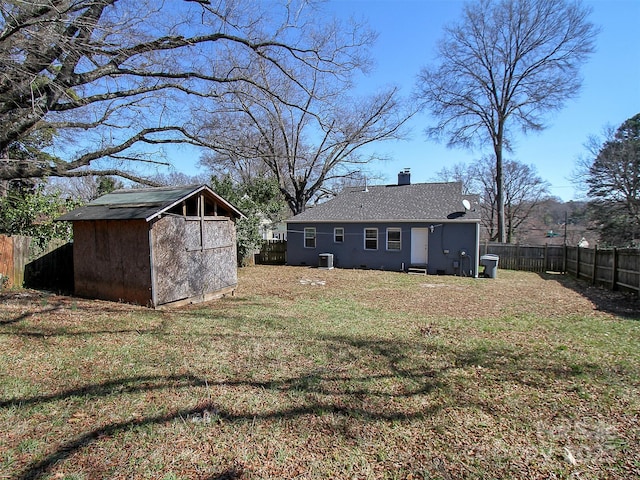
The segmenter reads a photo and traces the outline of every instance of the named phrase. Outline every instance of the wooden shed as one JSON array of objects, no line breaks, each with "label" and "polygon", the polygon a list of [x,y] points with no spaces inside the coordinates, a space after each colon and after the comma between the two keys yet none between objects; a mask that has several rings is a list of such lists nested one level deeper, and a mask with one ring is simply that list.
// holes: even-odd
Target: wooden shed
[{"label": "wooden shed", "polygon": [[235,221],[243,216],[241,212],[205,185],[194,186],[115,190],[57,219],[72,222],[74,234],[74,279],[76,296],[128,302],[156,307],[168,304],[195,303],[212,299],[233,292],[237,286],[237,254]]}]

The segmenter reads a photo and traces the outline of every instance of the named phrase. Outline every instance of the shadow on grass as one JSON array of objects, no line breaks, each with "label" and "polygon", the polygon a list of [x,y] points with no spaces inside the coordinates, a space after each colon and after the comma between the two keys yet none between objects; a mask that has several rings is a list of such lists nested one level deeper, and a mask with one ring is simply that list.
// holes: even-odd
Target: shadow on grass
[{"label": "shadow on grass", "polygon": [[[401,364],[406,361],[408,345],[388,340],[368,340],[339,337],[320,340],[326,342],[327,348],[348,349],[352,355],[372,355],[382,362],[379,371],[390,372],[363,376],[343,375],[320,370],[278,381],[229,380],[225,381],[208,380],[194,375],[182,375],[129,377],[67,390],[56,394],[2,401],[0,407],[20,408],[44,402],[62,401],[79,396],[104,396],[154,390],[172,390],[193,387],[246,387],[255,389],[257,396],[265,392],[286,393],[297,392],[305,394],[305,405],[259,413],[247,411],[239,414],[224,410],[210,400],[198,403],[194,408],[176,409],[164,414],[114,422],[84,432],[58,444],[55,451],[40,460],[29,465],[15,476],[17,480],[38,479],[46,477],[55,465],[66,460],[80,450],[103,438],[146,426],[160,425],[177,420],[184,421],[195,418],[203,418],[213,410],[223,423],[238,423],[299,418],[308,415],[339,415],[373,422],[382,421],[389,422],[421,420],[434,416],[444,408],[470,406],[485,409],[489,414],[502,415],[491,407],[486,398],[478,398],[476,404],[466,396],[464,400],[456,398],[454,380],[446,377],[447,370],[479,366],[495,370],[496,382],[526,381],[534,372],[540,379],[539,386],[544,387],[551,380],[582,374],[598,374],[594,369],[564,369],[533,361],[531,355],[522,354],[508,348],[489,348],[478,346],[465,350],[447,352],[453,363],[434,372],[418,368],[403,368]],[[402,397],[427,396],[435,392],[440,399],[417,411],[406,412],[398,405]],[[395,393],[380,393],[375,385],[377,380],[384,382],[408,383],[415,388]],[[235,466],[208,477],[212,480],[241,478],[244,474],[242,469]]]},{"label": "shadow on grass", "polygon": [[0,408],[23,407],[44,403],[83,397],[103,397],[111,395],[160,390],[171,388],[177,389],[187,387],[204,385],[204,381],[192,376],[179,376],[175,375],[165,376],[156,375],[154,376],[146,376],[122,378],[96,384],[91,384],[68,390],[59,393],[14,399],[0,400]]},{"label": "shadow on grass", "polygon": [[490,370],[494,378],[502,382],[515,382],[529,387],[545,389],[550,380],[569,381],[581,376],[589,376],[595,378],[605,375],[601,366],[593,362],[577,362],[558,357],[554,358],[555,352],[550,352],[548,356],[540,355],[535,355],[531,352],[523,352],[508,346],[489,345],[479,345],[474,348],[459,353],[456,358],[456,365],[461,368],[472,367],[480,367]]},{"label": "shadow on grass", "polygon": [[36,318],[41,315],[53,313],[67,309],[67,305],[62,304],[23,313],[16,317],[5,321],[0,320],[0,327],[7,327],[0,329],[0,335],[20,337],[25,337],[45,339],[52,337],[91,337],[99,335],[152,334],[157,334],[162,332],[167,327],[164,321],[157,326],[146,328],[130,328],[91,330],[78,330],[73,326],[56,326],[56,322],[50,322],[42,323],[36,327],[29,325],[29,323],[20,324],[21,321]]},{"label": "shadow on grass", "polygon": [[62,309],[63,305],[59,304],[40,309],[42,310],[25,312],[13,318],[8,319],[4,320],[0,320],[0,326],[16,324],[26,319],[39,314],[51,313]]},{"label": "shadow on grass", "polygon": [[[342,405],[343,402],[311,402],[304,406],[283,409],[262,414],[251,413],[237,414],[222,410],[216,405],[209,401],[199,404],[194,408],[174,410],[166,414],[116,422],[84,432],[69,440],[58,445],[55,451],[39,461],[33,463],[15,477],[16,480],[32,480],[46,477],[51,468],[99,439],[146,426],[164,424],[177,420],[185,421],[189,419],[204,418],[213,410],[222,422],[235,423],[297,418],[307,415],[322,415],[335,414],[369,420],[381,420],[390,422],[415,418],[424,418],[425,415],[434,414],[439,408],[413,415],[406,415],[399,412],[384,413],[371,411],[366,406],[352,407]],[[180,377],[152,378],[153,384],[144,384],[150,379],[145,377],[138,378],[144,385],[136,387],[129,386],[137,379],[125,379],[68,391],[57,395],[19,399],[1,403],[3,407],[12,406],[18,407],[45,401],[62,400],[70,396],[77,395],[81,392],[92,392],[96,394],[107,394],[121,382],[126,388],[123,394],[138,390],[161,389],[191,386],[249,386],[261,391],[275,388],[280,391],[294,390],[299,391],[302,385],[306,385],[309,381],[305,377],[291,378],[281,382],[252,382],[248,381],[210,382],[191,376]],[[210,477],[212,479],[230,479],[241,478],[243,470],[235,467]],[[366,395],[366,391],[348,393],[354,397]],[[358,379],[340,377],[340,380],[350,382]],[[321,391],[317,388],[312,388],[305,392]],[[330,382],[332,378],[322,378]],[[416,390],[415,394],[422,393]]]},{"label": "shadow on grass", "polygon": [[[334,370],[315,370],[296,376],[270,381],[256,381],[245,379],[218,381],[191,375],[158,375],[120,378],[101,383],[91,384],[47,395],[10,399],[0,401],[0,408],[24,408],[48,402],[66,402],[75,397],[102,397],[152,391],[173,391],[194,387],[220,387],[250,389],[261,395],[265,393],[304,395],[304,403],[261,413],[249,411],[239,413],[227,410],[209,402],[201,403],[192,408],[177,409],[161,415],[127,419],[101,426],[60,442],[54,452],[28,466],[14,478],[22,480],[45,478],[55,465],[66,460],[80,450],[102,438],[150,425],[160,425],[177,420],[203,417],[213,410],[224,423],[237,423],[299,418],[308,415],[337,415],[356,418],[365,421],[383,421],[392,422],[423,418],[434,414],[442,407],[438,405],[415,412],[405,412],[402,408],[392,407],[396,403],[387,399],[427,395],[435,389],[445,389],[445,385],[435,380],[436,372],[427,372],[416,369],[401,368],[399,364],[405,359],[407,345],[391,341],[372,341],[335,337],[316,339],[326,348],[351,350],[352,355],[370,355],[381,358],[381,364],[372,374],[359,376]],[[240,478],[244,471],[234,467],[209,478],[215,479]],[[401,393],[378,389],[377,381],[383,384],[398,382],[407,384]]]},{"label": "shadow on grass", "polygon": [[636,294],[617,291],[612,291],[599,286],[592,285],[582,280],[575,279],[569,275],[542,273],[540,275],[543,279],[551,281],[556,281],[565,287],[578,293],[588,299],[596,306],[597,310],[625,318],[637,320],[640,320],[640,299]]},{"label": "shadow on grass", "polygon": [[233,480],[242,478],[244,472],[242,468],[233,467],[226,470],[208,478],[205,480]]},{"label": "shadow on grass", "polygon": [[[223,319],[230,323],[246,323],[247,319],[241,314],[229,314],[226,310],[212,311],[207,304],[190,305],[179,309],[154,310],[137,306],[106,301],[94,301],[68,296],[54,296],[55,300],[40,292],[29,291],[25,296],[26,300],[24,304],[27,310],[12,318],[4,319],[0,318],[0,335],[29,337],[34,338],[65,337],[89,337],[99,335],[107,335],[134,334],[143,335],[147,334],[156,335],[167,334],[167,325],[176,312],[180,317],[185,318],[214,320]],[[87,316],[104,317],[112,315],[132,316],[133,325],[137,323],[134,316],[136,312],[141,312],[146,316],[155,316],[161,321],[157,326],[147,327],[89,329],[83,324]],[[42,322],[36,327],[20,322],[33,318],[37,318],[42,315],[65,311],[70,312],[83,312],[76,325],[67,325],[58,327],[55,321]],[[242,307],[259,308],[264,307],[262,303],[249,301],[245,299],[232,299],[236,304],[241,303]],[[15,294],[11,296],[5,294],[4,299],[19,297],[23,294]],[[77,301],[86,302],[79,306],[75,305]],[[193,335],[201,336],[202,332],[198,332]],[[42,306],[35,307],[40,302]],[[0,296],[0,302],[4,297]]]},{"label": "shadow on grass", "polygon": [[[308,371],[301,375],[272,381],[234,380],[214,380],[192,375],[159,375],[121,378],[71,389],[53,394],[0,401],[0,408],[21,408],[45,402],[61,402],[74,397],[121,395],[154,390],[170,392],[191,387],[206,387],[251,388],[260,396],[266,393],[287,394],[303,393],[305,403],[261,413],[248,411],[239,413],[227,410],[209,400],[202,402],[191,408],[175,409],[163,414],[114,422],[86,431],[59,443],[54,452],[27,466],[13,478],[17,480],[45,478],[56,464],[67,460],[78,451],[103,438],[146,426],[160,425],[179,420],[203,418],[214,410],[221,422],[238,424],[259,421],[296,419],[308,415],[338,415],[366,422],[390,422],[420,420],[432,417],[444,408],[451,407],[472,406],[499,416],[503,414],[493,410],[485,397],[474,399],[473,392],[462,399],[457,397],[455,391],[468,386],[455,384],[461,381],[447,375],[448,370],[481,366],[492,371],[492,382],[520,382],[529,385],[532,377],[535,381],[533,385],[543,389],[554,380],[566,379],[579,374],[597,376],[599,371],[588,364],[577,368],[562,368],[551,359],[541,360],[531,352],[523,353],[506,346],[495,345],[491,346],[481,345],[458,349],[448,346],[433,347],[439,357],[448,359],[448,363],[438,369],[430,369],[415,353],[425,349],[426,344],[398,341],[334,336],[315,339],[327,349],[342,350],[342,360],[331,368]],[[369,369],[372,374],[356,375],[347,373],[353,360],[363,358],[375,361]],[[241,467],[234,466],[208,477],[212,480],[241,478],[244,474]],[[401,399],[408,397],[429,398],[434,401],[422,402],[419,410],[405,409]],[[395,384],[399,389],[380,390],[379,385]]]},{"label": "shadow on grass", "polygon": [[[45,291],[29,290],[21,290],[16,292],[0,293],[0,322],[0,326],[8,326],[17,324],[24,320],[58,312],[76,312],[80,311],[87,315],[103,315],[135,313],[133,309],[139,307],[114,302],[100,301],[90,301],[77,297],[56,295]],[[13,318],[1,318],[5,314],[12,311],[1,309],[4,303],[21,307],[21,312]],[[7,331],[2,333],[20,334],[20,332]],[[79,306],[79,302],[84,302]]]}]

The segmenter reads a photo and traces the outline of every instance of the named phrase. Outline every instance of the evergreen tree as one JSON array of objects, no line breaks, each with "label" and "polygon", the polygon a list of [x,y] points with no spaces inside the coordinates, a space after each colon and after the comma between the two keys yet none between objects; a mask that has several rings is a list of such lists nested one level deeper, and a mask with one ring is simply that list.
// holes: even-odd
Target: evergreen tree
[{"label": "evergreen tree", "polygon": [[590,198],[589,207],[590,216],[599,232],[601,242],[608,245],[621,246],[638,246],[640,242],[640,113],[623,123],[615,132],[611,132],[602,145],[589,169],[586,181],[589,188],[588,194]]},{"label": "evergreen tree", "polygon": [[0,197],[0,233],[11,235],[24,235],[32,238],[32,255],[43,251],[51,240],[55,238],[65,241],[72,240],[72,228],[69,222],[54,222],[55,218],[76,207],[78,203],[63,197],[60,192],[46,193],[43,185],[39,185],[30,189],[19,187],[11,188],[4,197]]},{"label": "evergreen tree", "polygon": [[242,184],[234,182],[230,175],[226,175],[220,178],[214,176],[211,180],[212,189],[243,212],[246,217],[237,221],[237,232],[238,254],[239,259],[243,259],[259,248],[262,242],[261,226],[265,223],[273,223],[279,221],[282,211],[287,207],[276,181],[262,177],[254,178]]}]

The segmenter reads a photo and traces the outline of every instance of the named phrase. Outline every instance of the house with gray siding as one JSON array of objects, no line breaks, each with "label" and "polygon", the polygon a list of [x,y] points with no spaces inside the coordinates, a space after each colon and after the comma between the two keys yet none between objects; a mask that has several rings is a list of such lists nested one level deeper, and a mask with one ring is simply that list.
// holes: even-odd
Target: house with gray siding
[{"label": "house with gray siding", "polygon": [[413,269],[431,274],[478,276],[480,217],[477,195],[463,195],[461,182],[411,184],[409,171],[402,171],[398,176],[398,184],[347,188],[331,200],[308,209],[287,221],[287,264],[292,265],[407,271]]}]

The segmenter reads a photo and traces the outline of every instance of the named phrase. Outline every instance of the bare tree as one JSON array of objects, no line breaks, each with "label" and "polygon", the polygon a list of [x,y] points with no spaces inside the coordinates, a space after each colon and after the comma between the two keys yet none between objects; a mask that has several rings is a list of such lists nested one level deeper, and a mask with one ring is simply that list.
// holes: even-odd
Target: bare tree
[{"label": "bare tree", "polygon": [[475,174],[473,168],[462,162],[460,162],[448,167],[443,167],[440,171],[436,173],[435,181],[451,182],[453,181],[462,183],[463,193],[465,195],[476,194],[481,190],[479,180],[473,177]]},{"label": "bare tree", "polygon": [[[101,174],[117,175],[137,181],[142,180],[131,166],[162,164],[161,146],[168,143],[188,143],[202,146],[189,115],[192,105],[216,101],[230,92],[250,86],[257,91],[277,95],[274,89],[255,76],[254,65],[258,61],[270,67],[277,82],[305,91],[307,87],[295,77],[299,71],[318,69],[340,78],[348,73],[358,59],[359,35],[357,30],[330,31],[322,30],[304,16],[306,0],[252,2],[248,0],[211,2],[207,0],[166,2],[147,0],[35,0],[28,2],[1,2],[0,7],[0,57],[3,67],[0,75],[0,180],[53,176],[68,177]],[[28,158],[13,158],[10,150],[29,136],[45,130],[53,132],[57,140],[45,153],[35,153]],[[339,42],[345,38],[354,38],[353,44]]]},{"label": "bare tree", "polygon": [[579,69],[593,50],[597,30],[587,19],[590,11],[577,1],[559,0],[478,0],[464,6],[462,21],[446,28],[438,47],[438,64],[423,69],[419,75],[418,96],[438,120],[437,124],[427,131],[430,136],[447,138],[449,146],[469,147],[489,143],[494,151],[498,239],[503,243],[506,239],[503,151],[510,151],[515,127],[519,127],[523,132],[543,130],[545,113],[562,108],[567,100],[576,96],[581,85]]},{"label": "bare tree", "polygon": [[[266,62],[256,64],[262,84],[271,86],[269,93],[250,85],[235,91],[217,111],[209,112],[202,122],[208,133],[208,144],[214,153],[203,156],[202,163],[215,170],[232,174],[241,181],[247,181],[253,176],[267,175],[275,179],[292,213],[297,214],[305,210],[310,200],[323,196],[333,183],[344,183],[345,179],[362,177],[361,170],[376,156],[359,154],[363,146],[384,140],[400,138],[402,126],[411,114],[405,113],[398,96],[398,90],[392,87],[368,98],[353,98],[348,95],[349,83],[347,78],[340,79],[319,69],[296,72],[296,77],[302,79],[307,88],[303,90],[278,81],[270,64]],[[354,63],[354,67],[364,68],[367,63]]]},{"label": "bare tree", "polygon": [[[521,163],[517,161],[505,160],[503,165],[504,171],[504,183],[505,211],[507,242],[511,243],[518,229],[531,215],[539,204],[548,197],[548,183],[538,176],[534,166]],[[498,215],[496,172],[496,166],[491,157],[485,157],[467,166],[463,164],[457,164],[450,168],[445,168],[438,173],[438,178],[445,181],[462,181],[465,193],[476,192],[480,194],[481,221],[491,241],[499,240],[497,219]]]},{"label": "bare tree", "polygon": [[[538,176],[534,166],[506,160],[504,164],[504,197],[505,201],[504,205],[506,225],[507,242],[512,244],[515,233],[520,226],[531,214],[535,208],[544,199],[548,197],[549,192],[548,190],[549,184]],[[498,209],[496,204],[496,213]]]}]

